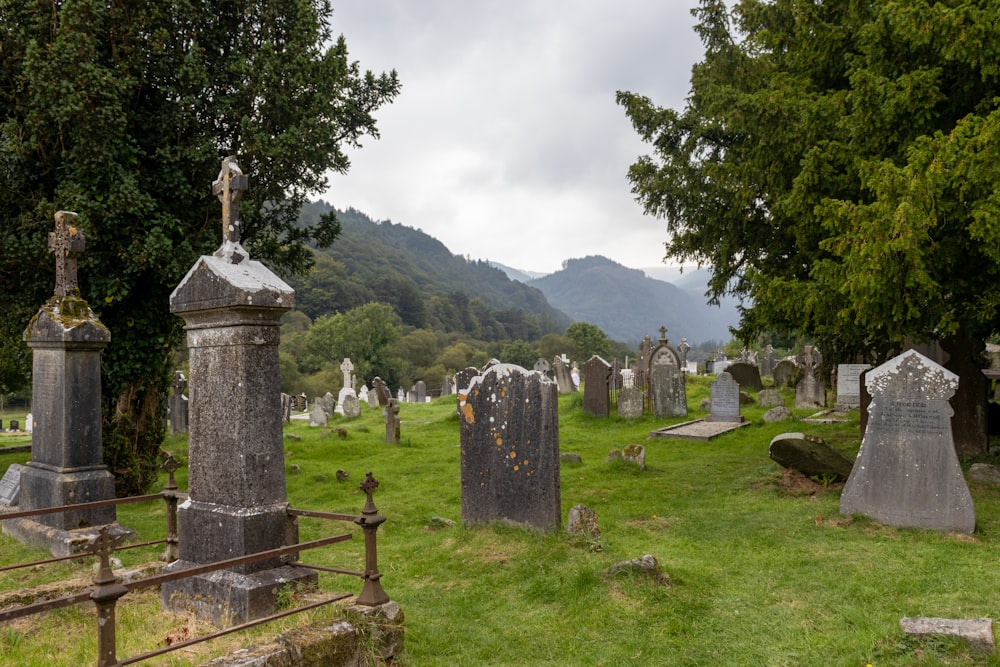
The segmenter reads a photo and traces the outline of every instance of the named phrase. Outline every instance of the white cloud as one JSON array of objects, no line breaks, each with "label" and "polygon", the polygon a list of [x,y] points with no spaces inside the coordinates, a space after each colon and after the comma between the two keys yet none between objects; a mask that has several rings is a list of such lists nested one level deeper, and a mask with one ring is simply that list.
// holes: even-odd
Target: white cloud
[{"label": "white cloud", "polygon": [[644,215],[629,191],[626,169],[649,148],[641,143],[614,97],[618,89],[649,95],[657,104],[679,108],[687,94],[691,66],[702,54],[690,12],[695,0],[552,1],[512,0],[483,2],[388,0],[334,0],[334,32],[345,35],[351,58],[372,71],[398,70],[403,90],[395,102],[376,113],[382,138],[353,153],[350,174],[332,177],[330,191],[323,196],[339,208],[354,207],[374,217],[419,228],[442,241],[452,252],[536,271],[556,271],[566,258],[602,254],[633,268],[658,264],[663,258],[664,222]]}]

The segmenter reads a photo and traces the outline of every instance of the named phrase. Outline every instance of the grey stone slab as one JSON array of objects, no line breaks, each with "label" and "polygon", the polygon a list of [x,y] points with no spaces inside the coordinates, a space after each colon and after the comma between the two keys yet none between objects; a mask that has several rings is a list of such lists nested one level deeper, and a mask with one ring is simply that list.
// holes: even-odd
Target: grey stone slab
[{"label": "grey stone slab", "polygon": [[618,399],[617,409],[619,417],[626,419],[632,419],[642,417],[644,410],[643,406],[644,400],[643,394],[637,389],[633,387],[624,387],[618,394]]},{"label": "grey stone slab", "polygon": [[992,654],[995,650],[995,642],[991,618],[967,619],[957,619],[926,617],[903,617],[900,622],[901,628],[905,634],[921,637],[935,636],[948,637],[956,637],[966,641],[971,648],[981,654]]},{"label": "grey stone slab", "polygon": [[858,456],[841,497],[840,509],[842,514],[862,514],[890,526],[911,527],[970,533],[975,529],[975,509],[957,457],[952,436],[950,399],[958,386],[958,376],[914,350],[910,350],[866,373],[866,384],[871,397],[869,417]]},{"label": "grey stone slab", "polygon": [[796,470],[808,476],[833,476],[836,480],[845,481],[852,471],[852,461],[820,438],[799,433],[785,433],[774,436],[769,447],[769,457],[783,467]]},{"label": "grey stone slab", "polygon": [[727,421],[721,421],[713,422],[705,420],[695,420],[665,427],[651,431],[648,437],[655,438],[666,438],[700,440],[707,441],[739,428],[750,425],[748,421],[739,422]]},{"label": "grey stone slab", "polygon": [[611,365],[600,356],[594,355],[582,366],[583,402],[583,410],[589,414],[605,417],[610,413],[609,380]]},{"label": "grey stone slab", "polygon": [[20,476],[24,466],[20,464],[11,464],[0,480],[0,504],[11,506],[18,504],[18,499],[20,492]]},{"label": "grey stone slab", "polygon": [[461,458],[462,518],[468,524],[507,522],[546,531],[558,530],[561,524],[559,435],[558,424],[558,386],[540,374],[511,364],[498,364],[472,380],[459,406],[461,422]]}]

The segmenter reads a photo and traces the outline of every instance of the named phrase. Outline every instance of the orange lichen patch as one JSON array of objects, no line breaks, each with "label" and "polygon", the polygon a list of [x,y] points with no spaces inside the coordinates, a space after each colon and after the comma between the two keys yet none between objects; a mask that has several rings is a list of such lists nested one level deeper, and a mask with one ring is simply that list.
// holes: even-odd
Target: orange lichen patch
[{"label": "orange lichen patch", "polygon": [[519,471],[519,467],[518,465],[514,465],[513,467],[513,471]]},{"label": "orange lichen patch", "polygon": [[521,464],[526,466],[529,464],[529,460],[528,459],[524,459]]},{"label": "orange lichen patch", "polygon": [[509,454],[509,458],[513,459],[516,458],[516,453],[515,451],[511,451]]},{"label": "orange lichen patch", "polygon": [[473,424],[475,423],[475,418],[474,411],[472,405],[468,403],[464,403],[462,406],[462,413],[466,423]]},{"label": "orange lichen patch", "polygon": [[498,436],[496,438],[496,444],[500,447],[503,443],[502,437]]}]

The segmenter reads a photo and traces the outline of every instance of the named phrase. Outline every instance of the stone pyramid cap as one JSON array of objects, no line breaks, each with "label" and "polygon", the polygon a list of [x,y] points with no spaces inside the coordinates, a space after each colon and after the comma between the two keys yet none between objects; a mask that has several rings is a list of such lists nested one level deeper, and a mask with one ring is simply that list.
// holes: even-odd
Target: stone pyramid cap
[{"label": "stone pyramid cap", "polygon": [[294,306],[294,290],[260,262],[249,259],[247,254],[238,243],[227,241],[214,256],[201,256],[170,296],[170,308],[173,313],[236,307],[289,310]]}]

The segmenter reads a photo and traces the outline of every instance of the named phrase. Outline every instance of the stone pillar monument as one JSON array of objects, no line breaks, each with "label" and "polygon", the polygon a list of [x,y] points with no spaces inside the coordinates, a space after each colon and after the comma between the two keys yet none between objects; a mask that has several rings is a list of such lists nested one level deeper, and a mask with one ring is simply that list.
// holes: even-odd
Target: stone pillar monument
[{"label": "stone pillar monument", "polygon": [[[49,233],[49,250],[56,255],[55,291],[30,322],[23,336],[33,353],[32,407],[34,418],[31,459],[21,473],[20,511],[115,499],[113,475],[102,462],[101,353],[110,340],[110,333],[82,298],[77,283],[77,254],[85,249],[85,234],[75,223],[77,214],[60,210],[55,214],[56,230]],[[83,551],[103,526],[115,537],[132,532],[116,523],[116,509],[111,507],[42,515],[31,519],[14,519],[3,522],[3,531],[21,541],[46,548],[56,557]]]},{"label": "stone pillar monument", "polygon": [[[222,169],[212,191],[222,200],[223,244],[213,255],[200,258],[170,296],[171,311],[184,319],[190,356],[189,379],[189,499],[179,507],[179,558],[165,569],[173,571],[277,548],[298,540],[287,511],[278,360],[279,318],[294,305],[294,291],[262,264],[249,258],[239,242],[238,198],[248,183],[232,156],[223,160]],[[163,604],[169,608],[190,609],[219,623],[233,623],[263,616],[273,611],[279,589],[285,585],[316,582],[315,571],[285,564],[279,557],[173,582],[162,586]]]}]

